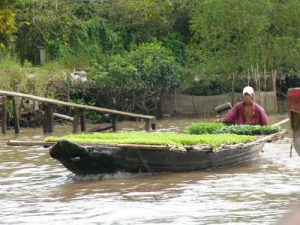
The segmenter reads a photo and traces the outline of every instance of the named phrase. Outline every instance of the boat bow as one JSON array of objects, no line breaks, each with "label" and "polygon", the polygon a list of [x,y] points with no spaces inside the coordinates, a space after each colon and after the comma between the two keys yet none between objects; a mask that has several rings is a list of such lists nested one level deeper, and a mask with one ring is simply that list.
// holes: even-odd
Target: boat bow
[{"label": "boat bow", "polygon": [[50,150],[50,152],[49,152],[51,157],[56,159],[67,158],[71,160],[75,160],[78,158],[83,157],[89,154],[89,153],[88,149],[75,143],[70,142],[65,140],[60,140],[62,141],[58,141]]}]

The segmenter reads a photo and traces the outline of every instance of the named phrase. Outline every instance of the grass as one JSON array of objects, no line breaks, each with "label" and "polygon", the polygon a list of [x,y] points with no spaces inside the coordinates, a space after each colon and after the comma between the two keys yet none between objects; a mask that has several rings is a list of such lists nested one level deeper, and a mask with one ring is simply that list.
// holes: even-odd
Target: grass
[{"label": "grass", "polygon": [[34,66],[27,62],[21,63],[17,60],[8,57],[0,60],[0,89],[10,91],[15,91],[17,84],[19,87],[19,91],[25,93],[32,94],[40,96],[47,96],[52,93],[55,93],[62,85],[61,89],[65,90],[66,82],[67,77],[69,73],[68,70],[54,63],[49,63],[42,67]]},{"label": "grass", "polygon": [[255,136],[251,136],[232,134],[210,134],[196,135],[172,133],[155,133],[133,132],[125,132],[123,133],[104,133],[82,134],[76,134],[68,135],[60,137],[48,137],[45,141],[50,141],[67,140],[78,143],[105,143],[128,144],[158,145],[170,145],[178,147],[201,144],[208,144],[213,145],[214,149],[218,148],[221,144],[231,144],[248,142],[256,140]]}]

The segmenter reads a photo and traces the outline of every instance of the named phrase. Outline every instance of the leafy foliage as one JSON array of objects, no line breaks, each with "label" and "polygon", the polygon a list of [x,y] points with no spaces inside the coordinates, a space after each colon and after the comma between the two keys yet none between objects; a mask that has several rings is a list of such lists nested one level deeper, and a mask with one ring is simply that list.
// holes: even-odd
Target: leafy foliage
[{"label": "leafy foliage", "polygon": [[129,53],[129,57],[130,61],[134,64],[138,71],[136,75],[142,81],[141,86],[143,88],[150,88],[157,89],[160,91],[169,89],[178,85],[179,81],[180,69],[180,65],[176,61],[171,51],[164,47],[159,43],[141,44],[138,49]]},{"label": "leafy foliage", "polygon": [[108,12],[108,18],[112,23],[118,32],[120,32],[124,41],[124,47],[129,51],[131,46],[136,46],[144,42],[150,42],[157,38],[159,39],[162,36],[166,36],[171,29],[172,21],[170,16],[172,11],[172,5],[169,1],[141,0],[133,0],[129,1],[125,0],[115,0],[110,5],[110,9]]},{"label": "leafy foliage", "polygon": [[[194,89],[189,89],[192,93],[197,87],[201,90],[205,89],[212,90],[211,83],[214,83],[224,87],[230,87],[232,82],[231,75],[237,74],[235,83],[244,81],[244,86],[249,77],[253,67],[263,68],[267,71],[271,71],[275,69],[279,74],[291,75],[298,71],[300,66],[293,64],[300,60],[299,48],[299,18],[296,14],[300,9],[300,1],[274,1],[252,0],[240,1],[236,0],[230,1],[220,1],[216,0],[208,1],[203,0],[195,2],[192,11],[191,29],[193,32],[193,41],[189,44],[188,51],[188,60],[191,68],[193,68],[191,81],[194,85]],[[223,89],[217,88],[218,93],[222,93]],[[197,81],[193,82],[194,77],[197,77]],[[291,13],[287,13],[289,9]]]},{"label": "leafy foliage", "polygon": [[7,49],[7,48],[11,47],[8,45],[11,45],[14,39],[14,32],[16,31],[15,16],[15,15],[7,6],[9,2],[10,1],[5,1],[1,3],[0,8],[0,54],[6,53]]},{"label": "leafy foliage", "polygon": [[127,104],[133,104],[135,109],[139,111],[149,113],[149,106],[153,105],[156,107],[159,103],[160,95],[162,91],[166,91],[178,86],[180,80],[181,66],[176,60],[171,51],[162,46],[162,43],[157,42],[140,45],[137,49],[123,55],[114,55],[110,56],[104,65],[99,65],[90,73],[90,77],[95,80],[97,85],[103,90],[109,91],[111,96],[115,96],[117,99],[117,105],[122,105],[121,101],[124,101],[124,96],[131,96],[131,103],[127,101]]}]

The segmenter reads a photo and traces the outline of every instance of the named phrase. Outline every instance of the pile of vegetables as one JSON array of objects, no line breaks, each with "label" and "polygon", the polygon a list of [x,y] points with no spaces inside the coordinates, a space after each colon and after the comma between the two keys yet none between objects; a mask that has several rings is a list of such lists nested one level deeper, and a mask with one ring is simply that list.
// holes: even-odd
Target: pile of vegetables
[{"label": "pile of vegetables", "polygon": [[156,133],[134,132],[126,132],[122,133],[103,133],[81,134],[76,134],[68,135],[61,137],[48,137],[45,141],[50,141],[67,140],[72,142],[81,143],[106,143],[129,144],[158,145],[169,145],[179,147],[191,145],[202,144],[208,144],[213,145],[214,149],[218,148],[221,144],[232,144],[248,142],[256,140],[255,136],[251,136],[232,134],[227,133],[225,134],[213,134],[193,135],[189,134],[167,133]]},{"label": "pile of vegetables", "polygon": [[222,123],[205,123],[201,122],[203,123],[193,123],[186,127],[187,132],[190,134],[211,134],[230,133],[244,135],[265,135],[275,133],[281,130],[280,126],[271,126],[249,125],[233,125],[229,126]]}]

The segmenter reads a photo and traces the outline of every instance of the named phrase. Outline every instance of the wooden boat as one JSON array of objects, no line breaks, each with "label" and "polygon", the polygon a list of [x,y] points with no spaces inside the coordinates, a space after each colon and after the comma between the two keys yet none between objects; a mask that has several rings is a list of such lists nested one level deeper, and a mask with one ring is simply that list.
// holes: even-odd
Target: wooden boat
[{"label": "wooden boat", "polygon": [[69,170],[77,175],[100,174],[108,174],[118,172],[128,172],[132,173],[143,172],[180,172],[201,170],[238,165],[254,159],[258,157],[265,143],[270,141],[279,139],[284,136],[285,130],[277,133],[258,138],[256,141],[241,144],[229,145],[223,145],[215,152],[211,145],[201,145],[187,146],[183,148],[175,148],[170,146],[156,145],[110,144],[112,145],[103,144],[88,146],[81,145],[64,140],[58,141],[50,150],[51,157],[59,161]]},{"label": "wooden boat", "polygon": [[290,116],[291,126],[293,130],[293,134],[294,146],[299,156],[300,154],[300,88],[293,88],[288,90],[288,107],[290,114]]}]

